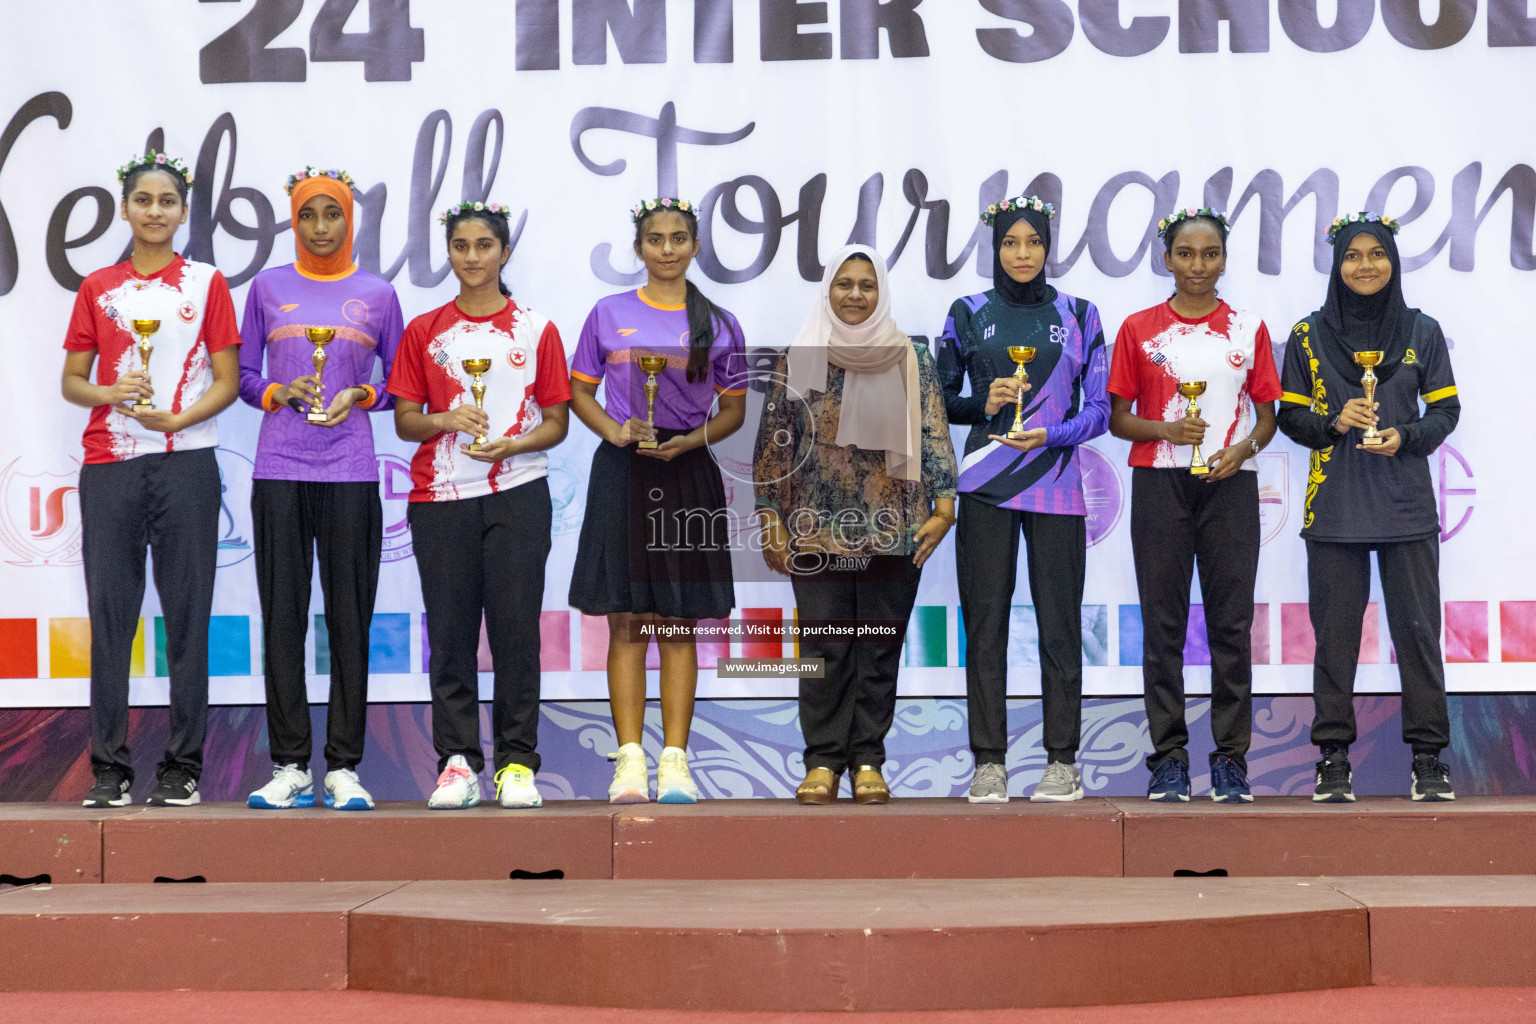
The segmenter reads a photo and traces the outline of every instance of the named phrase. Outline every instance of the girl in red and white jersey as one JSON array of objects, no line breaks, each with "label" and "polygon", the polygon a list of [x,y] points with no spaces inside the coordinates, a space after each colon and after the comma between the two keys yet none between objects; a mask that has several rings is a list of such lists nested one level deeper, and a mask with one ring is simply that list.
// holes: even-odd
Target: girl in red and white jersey
[{"label": "girl in red and white jersey", "polygon": [[[543,802],[534,782],[540,763],[536,748],[540,687],[539,620],[552,517],[545,451],[565,439],[571,393],[562,340],[553,323],[513,301],[499,274],[511,253],[507,208],[494,203],[462,203],[444,213],[451,267],[461,286],[456,299],[411,321],[402,337],[389,380],[399,437],[421,444],[412,461],[412,488],[408,513],[426,613],[438,782],[428,807],[450,809],[474,806],[480,799],[479,774],[484,766],[479,729],[477,649],[483,613],[494,665],[492,724],[497,797],[503,807],[538,807]],[[484,387],[481,409],[474,398],[477,381]]]},{"label": "girl in red and white jersey", "polygon": [[156,584],[162,606],[170,681],[170,735],[149,804],[197,804],[208,701],[208,630],[215,575],[221,485],[213,449],[219,440],[213,418],[237,397],[239,336],[228,286],[217,268],[182,258],[172,249],[175,232],[187,219],[191,177],[180,161],[153,150],[119,170],[123,216],[134,234],[131,258],[87,276],[79,290],[67,335],[62,390],[65,400],[92,410],[83,438],[85,455],[78,486],[84,533],[83,556],[91,629],[91,759],[96,782],[84,804],[97,807],[127,805],[134,774],[127,744],[130,661],[143,598],[146,550],[152,550]]},{"label": "girl in red and white jersey", "polygon": [[[1186,803],[1190,796],[1183,662],[1192,574],[1198,567],[1211,663],[1213,752],[1210,757],[1210,796],[1217,802],[1243,803],[1253,800],[1245,766],[1251,735],[1251,631],[1260,543],[1259,503],[1255,457],[1272,439],[1276,428],[1274,405],[1281,392],[1267,328],[1258,316],[1234,309],[1217,295],[1216,285],[1225,268],[1228,223],[1224,215],[1208,208],[1180,210],[1161,221],[1165,266],[1174,278],[1175,294],[1167,301],[1127,317],[1119,332],[1110,371],[1111,433],[1132,443],[1131,539],[1143,620],[1144,690],[1153,748],[1149,800]],[[1199,383],[1198,416],[1179,386]]]}]

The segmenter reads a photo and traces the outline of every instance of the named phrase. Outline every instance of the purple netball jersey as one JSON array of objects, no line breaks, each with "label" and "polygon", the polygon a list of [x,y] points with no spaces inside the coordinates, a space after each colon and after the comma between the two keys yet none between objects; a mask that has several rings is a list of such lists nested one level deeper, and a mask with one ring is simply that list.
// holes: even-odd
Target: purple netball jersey
[{"label": "purple netball jersey", "polygon": [[[392,408],[392,398],[384,389],[404,327],[398,297],[389,282],[360,268],[332,279],[316,279],[289,265],[262,271],[251,281],[241,333],[241,398],[264,412],[255,459],[254,478],[327,482],[370,482],[378,479],[371,426],[366,412]],[[315,346],[306,339],[306,327],[334,327],[336,334],[325,349],[327,357],[322,379],[327,404],[342,388],[369,386],[371,397],[357,404],[344,424],[330,429],[309,424],[301,413],[272,401],[278,388],[314,371],[311,357]]]}]

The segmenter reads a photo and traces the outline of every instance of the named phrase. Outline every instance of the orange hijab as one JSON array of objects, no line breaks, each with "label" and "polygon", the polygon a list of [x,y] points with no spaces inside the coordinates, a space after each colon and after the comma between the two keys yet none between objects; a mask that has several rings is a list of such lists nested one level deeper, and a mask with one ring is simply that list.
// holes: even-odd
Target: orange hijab
[{"label": "orange hijab", "polygon": [[[290,196],[291,215],[295,233],[296,261],[299,272],[313,278],[334,278],[352,272],[355,268],[352,255],[353,245],[353,198],[351,188],[340,180],[323,175],[305,178],[295,184]],[[324,195],[336,200],[342,209],[346,223],[346,234],[341,246],[331,256],[321,257],[310,252],[298,238],[297,225],[301,208],[315,195]]]}]

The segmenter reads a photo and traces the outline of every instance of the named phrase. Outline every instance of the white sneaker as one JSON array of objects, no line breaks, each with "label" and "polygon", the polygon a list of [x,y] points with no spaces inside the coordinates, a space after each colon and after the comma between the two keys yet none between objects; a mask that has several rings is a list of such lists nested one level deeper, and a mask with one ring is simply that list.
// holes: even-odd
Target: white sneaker
[{"label": "white sneaker", "polygon": [[501,806],[507,808],[536,808],[542,806],[542,798],[535,784],[535,772],[521,764],[512,763],[505,766],[495,774],[494,778],[497,788],[497,798]]},{"label": "white sneaker", "polygon": [[627,804],[649,802],[649,787],[647,763],[643,750],[638,742],[621,745],[615,756],[616,766],[613,780],[609,789],[610,804]]},{"label": "white sneaker", "polygon": [[480,802],[481,794],[478,777],[469,767],[463,755],[452,755],[438,778],[437,787],[428,802],[429,809],[462,809],[475,806]]},{"label": "white sneaker", "polygon": [[686,750],[676,747],[665,747],[658,762],[657,779],[657,803],[696,803],[699,798],[699,791],[689,772]]},{"label": "white sneaker", "polygon": [[374,810],[374,801],[366,789],[361,786],[358,775],[351,769],[341,769],[328,772],[324,778],[324,806],[344,811]]},{"label": "white sneaker", "polygon": [[248,796],[248,807],[255,809],[281,809],[313,806],[314,801],[311,772],[307,769],[302,769],[295,763],[274,765],[273,779],[265,785]]}]

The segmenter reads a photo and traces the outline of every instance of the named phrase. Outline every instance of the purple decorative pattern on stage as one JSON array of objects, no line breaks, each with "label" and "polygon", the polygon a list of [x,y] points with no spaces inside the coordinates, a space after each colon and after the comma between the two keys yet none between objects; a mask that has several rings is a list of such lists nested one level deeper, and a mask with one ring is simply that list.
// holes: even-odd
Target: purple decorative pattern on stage
[{"label": "purple decorative pattern on stage", "polygon": [[[797,704],[791,700],[700,701],[690,744],[694,773],[706,798],[788,798],[803,774]],[[1536,697],[1525,695],[1451,696],[1452,747],[1447,756],[1458,792],[1467,795],[1536,795]],[[87,744],[87,709],[0,709],[0,801],[76,801],[91,783]],[[901,700],[888,743],[887,775],[896,796],[963,796],[974,765],[967,747],[966,702],[948,699]],[[542,707],[539,786],[547,799],[603,798],[612,770],[604,755],[618,747],[605,702],[548,702]],[[379,800],[422,800],[435,783],[428,704],[380,704],[369,707],[367,752],[359,773]],[[1138,699],[1088,699],[1084,705],[1083,742],[1079,759],[1088,795],[1138,795],[1146,789],[1144,759],[1150,749],[1144,706]],[[1317,752],[1307,739],[1313,711],[1310,696],[1257,698],[1249,775],[1260,796],[1309,792]],[[241,800],[270,775],[262,708],[217,706],[211,709],[202,788],[206,800]],[[1411,756],[1400,738],[1400,697],[1357,697],[1359,737],[1351,752],[1357,793],[1406,794]],[[1039,700],[1009,701],[1010,792],[1020,796],[1035,785],[1044,769]],[[168,726],[166,709],[148,707],[131,712],[130,739],[137,775],[135,798],[147,794]],[[1209,699],[1198,698],[1188,704],[1195,794],[1208,792]],[[662,738],[659,710],[653,703],[647,713],[645,745],[654,762]],[[317,748],[314,764],[323,768],[324,707],[312,706]],[[481,735],[489,737],[489,705],[482,705]]]}]

